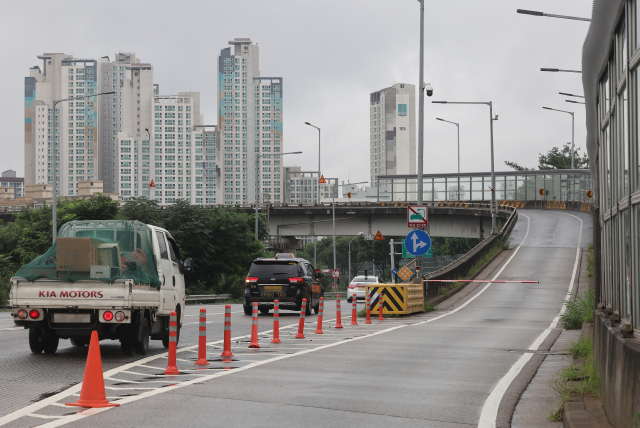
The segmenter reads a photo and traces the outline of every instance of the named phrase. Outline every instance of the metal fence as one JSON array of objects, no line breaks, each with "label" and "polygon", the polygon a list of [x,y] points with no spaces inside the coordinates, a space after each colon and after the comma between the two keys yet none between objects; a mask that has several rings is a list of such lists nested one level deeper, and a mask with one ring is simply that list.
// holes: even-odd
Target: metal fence
[{"label": "metal fence", "polygon": [[[524,200],[547,201],[589,201],[587,193],[595,188],[589,170],[544,170],[542,171],[519,171],[499,172],[495,174],[496,186],[496,200],[501,201]],[[479,173],[459,174],[443,174],[427,175],[423,177],[423,201],[428,202],[453,201],[488,201],[492,199],[491,192],[491,176],[487,173]],[[377,181],[379,202],[394,201],[394,202],[417,201],[417,177],[412,175],[399,175],[397,176],[378,176]]]}]

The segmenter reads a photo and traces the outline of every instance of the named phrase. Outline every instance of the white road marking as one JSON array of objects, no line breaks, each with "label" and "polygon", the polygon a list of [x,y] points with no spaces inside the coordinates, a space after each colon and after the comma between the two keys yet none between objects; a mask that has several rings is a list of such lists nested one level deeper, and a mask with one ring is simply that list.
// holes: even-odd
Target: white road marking
[{"label": "white road marking", "polygon": [[25,328],[21,327],[12,327],[10,328],[0,328],[0,331],[6,331],[21,330]]},{"label": "white road marking", "polygon": [[32,417],[44,419],[58,419],[66,417],[64,416],[54,416],[46,415],[34,414],[30,414],[26,416]]},{"label": "white road marking", "polygon": [[[533,353],[524,353],[504,376],[496,385],[485,402],[479,421],[478,428],[496,428],[497,420],[499,406],[508,388],[524,367],[529,360],[533,357]],[[562,213],[557,213],[574,217],[580,221],[580,229],[575,261],[572,276],[566,296],[558,316],[556,316],[547,329],[542,333],[538,337],[528,349],[534,352],[557,326],[560,320],[560,316],[566,311],[566,303],[571,297],[575,281],[581,248],[581,241],[583,225],[583,221],[578,217],[570,214]],[[530,221],[529,217],[525,216],[529,221],[525,238],[528,237]],[[521,244],[524,243],[524,238]]]},{"label": "white road marking", "polygon": [[[424,324],[438,320],[455,313],[468,305],[491,286],[490,282],[481,290],[459,307],[442,315],[417,323],[407,324],[399,324],[392,327],[362,336],[353,337],[317,347],[289,354],[279,355],[269,359],[256,362],[230,370],[214,373],[207,376],[203,376],[162,388],[122,388],[106,387],[106,389],[126,390],[141,389],[149,390],[138,395],[117,400],[121,404],[125,404],[197,383],[243,371],[272,362],[321,350],[386,333],[406,327]],[[82,384],[80,383],[64,391],[0,418],[0,426],[17,419],[66,397],[71,393],[77,393],[81,388]],[[113,408],[92,409],[55,421],[40,426],[42,427],[58,427],[91,415],[107,411]],[[137,366],[142,366],[146,363],[160,358],[167,357],[167,352],[148,357],[113,369],[104,373],[105,378]],[[522,242],[514,251],[493,279],[494,280],[500,275],[515,256],[528,236],[530,228],[530,218],[524,215],[528,220],[527,232]],[[297,327],[299,324],[297,320],[292,324],[280,327],[281,330]],[[197,348],[198,344],[189,347],[178,349],[177,352],[183,352]],[[251,337],[249,335],[230,339],[235,341]],[[222,340],[207,343],[207,346],[223,343]],[[336,320],[330,319],[324,321],[327,325]],[[259,334],[269,334],[273,330],[268,330]]]},{"label": "white road marking", "polygon": [[[400,325],[366,335],[336,342],[311,349],[304,350],[294,354],[280,355],[266,360],[260,361],[230,370],[215,373],[187,381],[182,382],[178,384],[161,388],[157,388],[151,391],[145,392],[135,396],[125,397],[117,402],[121,405],[136,401],[195,384],[196,383],[205,382],[212,379],[244,371],[273,362],[330,348],[346,343],[351,343],[354,341],[379,335],[401,328],[408,326],[406,325]],[[84,418],[89,415],[87,411],[73,415],[69,415],[62,420],[53,421],[42,425],[39,425],[43,428],[47,428],[58,427]],[[108,408],[92,409],[91,414],[100,413],[114,408],[110,407]]]}]

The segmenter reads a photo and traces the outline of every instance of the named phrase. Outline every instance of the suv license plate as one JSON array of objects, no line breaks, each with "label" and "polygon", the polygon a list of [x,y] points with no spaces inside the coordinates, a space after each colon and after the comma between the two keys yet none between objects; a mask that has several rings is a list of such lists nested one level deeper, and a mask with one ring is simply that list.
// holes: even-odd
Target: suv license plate
[{"label": "suv license plate", "polygon": [[272,292],[278,292],[278,293],[282,292],[282,286],[264,286],[264,291],[265,293]]},{"label": "suv license plate", "polygon": [[91,318],[90,314],[79,314],[57,313],[53,313],[53,323],[90,323],[90,318]]}]

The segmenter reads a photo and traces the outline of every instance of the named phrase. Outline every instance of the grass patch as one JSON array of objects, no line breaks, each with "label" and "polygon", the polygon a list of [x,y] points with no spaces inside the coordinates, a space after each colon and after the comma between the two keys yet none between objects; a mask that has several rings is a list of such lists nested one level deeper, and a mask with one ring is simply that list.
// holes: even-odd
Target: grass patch
[{"label": "grass patch", "polygon": [[589,289],[582,297],[577,297],[575,301],[567,302],[567,307],[565,313],[562,315],[561,320],[564,324],[566,330],[573,330],[580,329],[583,323],[593,323],[593,312],[595,305],[595,297],[593,289]]},{"label": "grass patch", "polygon": [[571,346],[568,351],[574,359],[579,358],[585,358],[592,354],[593,348],[593,341],[592,336],[582,336],[577,342],[573,342]]},{"label": "grass patch", "polygon": [[589,244],[588,248],[587,269],[587,277],[591,278],[592,277],[594,276],[594,265],[593,248],[593,244]]},{"label": "grass patch", "polygon": [[565,403],[573,396],[578,396],[591,395],[599,398],[600,390],[600,379],[593,362],[593,336],[586,336],[573,343],[569,350],[570,354],[575,358],[585,358],[585,363],[579,367],[571,366],[560,371],[556,376],[553,387],[560,400],[558,404],[558,409],[550,414],[548,420],[556,422],[562,421]]},{"label": "grass patch", "polygon": [[367,308],[363,309],[357,312],[357,317],[366,317],[366,309]]},{"label": "grass patch", "polygon": [[424,308],[426,313],[431,312],[436,310],[436,307],[435,307],[427,301],[425,301],[424,304]]}]

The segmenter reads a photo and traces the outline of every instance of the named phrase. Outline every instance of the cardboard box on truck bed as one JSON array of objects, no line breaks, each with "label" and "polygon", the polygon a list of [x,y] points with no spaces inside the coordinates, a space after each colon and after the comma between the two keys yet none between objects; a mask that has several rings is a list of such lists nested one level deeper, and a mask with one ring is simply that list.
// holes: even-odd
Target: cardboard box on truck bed
[{"label": "cardboard box on truck bed", "polygon": [[76,238],[78,237],[59,237],[56,242],[57,247],[56,262],[56,270],[64,272],[89,272],[92,265],[98,265],[97,243],[92,239],[88,237]]}]

